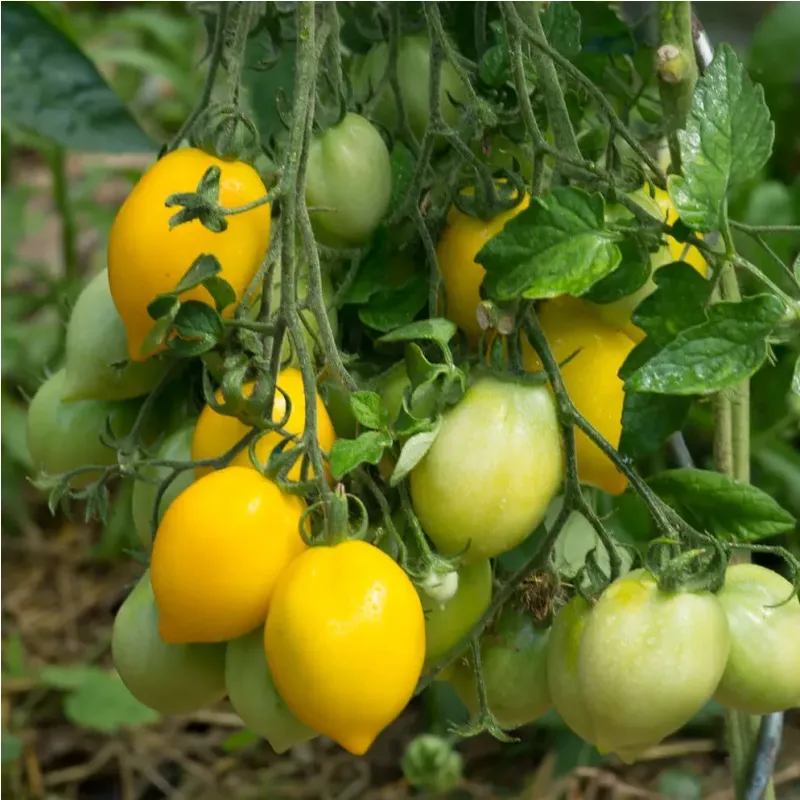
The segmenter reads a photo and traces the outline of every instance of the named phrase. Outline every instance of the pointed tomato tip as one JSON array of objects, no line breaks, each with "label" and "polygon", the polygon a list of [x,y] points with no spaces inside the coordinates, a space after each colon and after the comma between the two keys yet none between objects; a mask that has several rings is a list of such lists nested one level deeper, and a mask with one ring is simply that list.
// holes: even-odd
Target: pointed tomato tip
[{"label": "pointed tomato tip", "polygon": [[344,736],[332,737],[339,745],[352,754],[358,756],[363,756],[368,750],[374,742],[376,735],[353,732]]}]

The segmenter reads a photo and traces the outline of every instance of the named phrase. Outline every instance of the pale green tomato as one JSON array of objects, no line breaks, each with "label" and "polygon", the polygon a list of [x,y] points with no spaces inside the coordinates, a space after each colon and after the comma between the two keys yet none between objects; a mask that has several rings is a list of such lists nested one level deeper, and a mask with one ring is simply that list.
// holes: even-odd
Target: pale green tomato
[{"label": "pale green tomato", "polygon": [[[108,419],[115,436],[122,437],[130,432],[141,404],[140,400],[112,401],[78,400],[68,402],[62,401],[65,372],[61,369],[45,381],[34,396],[28,409],[27,428],[27,444],[35,470],[50,475],[59,475],[84,466],[107,466],[117,462],[117,452],[100,441],[105,434]],[[79,474],[71,482],[72,488],[81,488],[100,477],[100,470]]]},{"label": "pale green tomato", "polygon": [[426,668],[432,666],[466,636],[488,607],[492,597],[492,571],[490,562],[486,560],[463,566],[458,572],[458,587],[454,595],[446,602],[438,602],[423,590],[418,590],[426,620]]},{"label": "pale green tomato", "polygon": [[145,705],[163,714],[187,713],[215,704],[225,696],[225,645],[194,644],[176,645],[163,643],[158,632],[158,611],[147,571],[119,609],[113,627],[111,648],[115,667],[121,678],[132,694]]},{"label": "pale green tomato", "polygon": [[[430,41],[425,35],[403,36],[398,43],[397,70],[403,106],[411,129],[417,139],[423,138],[427,126],[430,110]],[[387,68],[389,56],[389,45],[384,42],[374,47],[366,55],[355,60],[351,78],[357,97],[363,102],[377,89]],[[447,124],[452,126],[458,123],[460,111],[451,98],[462,104],[468,99],[466,89],[450,62],[446,61],[441,65],[440,90],[440,105],[442,117]],[[386,84],[373,110],[374,118],[391,130],[396,131],[398,122],[396,100],[391,86]]]},{"label": "pale green tomato", "polygon": [[[107,269],[103,269],[89,283],[80,294],[73,309],[67,329],[66,338],[65,377],[62,397],[63,401],[78,400],[124,400],[150,393],[169,367],[167,358],[153,358],[140,362],[129,362],[126,330],[114,304],[109,286]],[[124,362],[125,366],[120,369],[113,366]]]},{"label": "pale green tomato", "polygon": [[[546,672],[548,631],[536,628],[527,612],[506,605],[494,626],[481,637],[481,662],[489,707],[502,728],[513,729],[534,721],[548,711],[552,705],[549,693]],[[471,663],[459,663],[449,679],[461,699],[474,716],[478,713],[480,707],[473,669]]]},{"label": "pale green tomato", "polygon": [[581,637],[578,658],[578,677],[598,749],[602,753],[615,752],[628,761],[682,727],[710,700],[723,675],[730,647],[728,624],[724,609],[714,594],[707,592],[662,592],[649,572],[636,570],[610,584],[593,608]]},{"label": "pale green tomato", "polygon": [[[159,484],[138,479],[134,485],[132,501],[132,514],[138,538],[145,549],[149,550],[152,545],[152,526],[154,507]],[[191,461],[191,442],[194,429],[194,424],[183,428],[166,437],[154,456],[160,460]],[[159,521],[173,500],[194,481],[194,471],[189,469],[180,473],[169,485],[161,498],[159,512]],[[150,467],[143,469],[143,475],[160,482],[173,471],[168,467]]]},{"label": "pale green tomato", "polygon": [[549,692],[555,709],[570,729],[587,742],[594,744],[595,740],[592,721],[587,709],[585,696],[578,678],[578,660],[581,638],[592,607],[580,596],[575,596],[556,616],[550,632],[547,656],[547,671]]},{"label": "pale green tomato", "polygon": [[298,720],[286,705],[274,684],[266,658],[263,626],[249,634],[228,643],[225,667],[225,677],[229,698],[234,709],[241,718],[247,728],[264,737],[276,753],[280,754],[297,744],[314,738],[317,734]]},{"label": "pale green tomato", "polygon": [[312,212],[312,221],[316,235],[329,244],[361,245],[369,240],[387,212],[391,195],[391,166],[389,152],[381,135],[369,121],[356,114],[348,113],[341,122],[313,139],[310,145],[305,192],[307,206],[320,209]]},{"label": "pale green tomato", "polygon": [[548,388],[485,376],[475,381],[458,404],[445,413],[439,434],[429,451],[411,473],[410,484],[413,506],[425,531],[443,554],[465,553],[465,563],[474,563],[510,550],[526,538],[544,518],[549,504],[560,486],[563,474],[563,461],[560,433],[554,402]]},{"label": "pale green tomato", "polygon": [[793,589],[791,584],[775,572],[755,564],[738,564],[728,568],[724,586],[717,596],[727,615],[731,637],[731,650],[723,676],[715,694],[716,699],[727,707],[757,715],[764,715],[800,706],[800,602],[797,596],[786,602]]}]

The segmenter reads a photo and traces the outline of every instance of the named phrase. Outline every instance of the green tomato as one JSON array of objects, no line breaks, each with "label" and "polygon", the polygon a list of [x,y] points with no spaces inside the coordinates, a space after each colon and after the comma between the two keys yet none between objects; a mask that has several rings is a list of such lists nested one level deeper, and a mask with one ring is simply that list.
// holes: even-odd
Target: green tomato
[{"label": "green tomato", "polygon": [[175,645],[164,643],[158,634],[158,611],[147,571],[119,609],[113,627],[111,648],[115,667],[121,678],[132,694],[145,705],[163,714],[178,714],[191,712],[214,704],[225,696],[225,644],[195,644]]},{"label": "green tomato", "polygon": [[[78,400],[124,400],[150,393],[169,367],[169,361],[164,358],[152,358],[142,362],[128,361],[127,336],[124,325],[114,305],[109,286],[107,269],[103,269],[88,284],[77,299],[67,328],[66,341],[65,376],[62,397],[63,401]],[[127,362],[121,369],[112,365]]]},{"label": "green tomato", "polygon": [[[148,551],[152,546],[152,526],[154,506],[158,489],[158,483],[164,479],[171,473],[171,468],[149,466],[142,471],[145,476],[157,482],[153,483],[143,480],[136,481],[133,491],[132,504],[132,514],[137,535],[143,547]],[[182,428],[165,438],[155,455],[156,459],[176,461],[191,461],[191,442],[194,429],[193,424]],[[182,472],[169,484],[160,501],[159,522],[169,506],[176,497],[194,481],[194,470],[188,469]]]},{"label": "green tomato", "polygon": [[426,621],[426,668],[431,667],[465,637],[489,606],[492,594],[492,572],[491,563],[487,560],[464,566],[458,570],[458,587],[454,595],[444,602],[438,602],[423,589],[418,589]]},{"label": "green tomato", "polygon": [[379,132],[364,118],[349,112],[342,121],[313,140],[310,147],[305,191],[307,206],[320,208],[311,214],[316,236],[324,243],[332,245],[360,245],[369,240],[387,212],[391,195],[391,166],[389,152]]},{"label": "green tomato", "polygon": [[728,624],[723,606],[710,592],[662,592],[649,572],[639,569],[617,580],[606,589],[589,616],[580,639],[578,659],[578,679],[600,753],[617,752],[623,760],[632,761],[643,751],[681,728],[710,700],[723,675],[730,647]]},{"label": "green tomato", "polygon": [[724,674],[715,694],[716,699],[727,707],[757,715],[764,715],[800,706],[800,601],[796,595],[787,603],[785,599],[791,595],[793,586],[776,572],[754,564],[738,564],[728,568],[724,586],[717,596],[727,615],[730,628],[731,648]]},{"label": "green tomato", "polygon": [[425,531],[443,554],[465,553],[465,563],[472,563],[496,556],[511,549],[524,540],[542,521],[562,479],[564,466],[559,425],[553,399],[547,388],[484,376],[475,381],[458,404],[444,414],[439,434],[424,458],[411,472],[410,483],[413,507]]},{"label": "green tomato", "polygon": [[225,677],[229,699],[236,713],[240,716],[246,727],[265,738],[276,753],[280,754],[297,744],[314,738],[317,734],[298,720],[289,709],[275,687],[266,658],[264,642],[264,629],[260,628],[228,643],[225,664]]},{"label": "green tomato", "polygon": [[389,416],[389,422],[392,423],[396,421],[401,410],[405,389],[411,385],[406,369],[405,362],[399,362],[377,378],[375,382],[375,390],[380,394],[383,405]]},{"label": "green tomato", "polygon": [[550,632],[547,656],[547,672],[549,692],[555,709],[569,728],[587,742],[594,744],[595,740],[592,720],[587,710],[586,701],[578,676],[578,659],[581,640],[586,623],[591,612],[591,606],[581,597],[576,595],[556,616]]},{"label": "green tomato", "polygon": [[[428,124],[430,107],[430,94],[429,90],[431,45],[426,35],[414,35],[401,38],[398,45],[397,72],[403,105],[411,130],[417,139],[422,139]],[[352,84],[357,98],[365,102],[379,85],[388,65],[389,47],[385,42],[376,46],[364,56],[356,59],[351,75]],[[443,119],[449,125],[454,126],[459,122],[460,110],[449,98],[463,104],[467,99],[467,92],[454,67],[445,60],[440,69],[440,106]],[[395,132],[398,122],[396,100],[391,86],[387,84],[382,91],[373,110],[374,119]]]},{"label": "green tomato", "polygon": [[[503,729],[513,729],[532,722],[547,712],[551,706],[546,673],[548,631],[536,628],[527,612],[506,605],[495,625],[481,639],[481,663],[489,707]],[[474,716],[480,709],[473,669],[471,663],[459,663],[449,679],[461,700]]]},{"label": "green tomato", "polygon": [[[45,381],[34,396],[28,409],[27,428],[27,443],[35,470],[51,475],[58,475],[89,465],[107,466],[117,462],[117,452],[100,441],[105,433],[108,420],[115,435],[121,437],[130,432],[141,404],[139,400],[111,401],[79,400],[67,402],[62,400],[66,372],[62,369]],[[81,488],[99,478],[100,470],[79,474],[71,482],[72,488]]]}]

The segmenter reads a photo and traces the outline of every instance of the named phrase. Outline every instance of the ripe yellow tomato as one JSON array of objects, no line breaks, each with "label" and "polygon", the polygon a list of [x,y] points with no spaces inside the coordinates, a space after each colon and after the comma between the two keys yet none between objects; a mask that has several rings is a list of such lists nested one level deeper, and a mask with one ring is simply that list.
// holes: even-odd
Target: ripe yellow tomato
[{"label": "ripe yellow tomato", "polygon": [[[246,212],[226,217],[227,229],[219,234],[207,229],[196,219],[169,230],[169,219],[181,209],[166,207],[165,202],[171,194],[194,192],[207,169],[212,166],[220,167],[219,205],[225,207],[239,207],[265,196],[267,190],[257,172],[244,162],[223,161],[196,148],[185,148],[169,153],[151,166],[129,194],[116,216],[110,232],[108,247],[108,272],[111,292],[116,308],[127,329],[129,357],[140,362],[153,353],[141,353],[143,343],[154,322],[147,312],[147,306],[158,294],[171,292],[198,256],[209,253],[217,257],[222,267],[220,275],[233,287],[239,300],[256,273],[268,246],[270,231],[270,206],[263,205]],[[204,287],[198,287],[181,295],[182,300],[197,300],[213,305],[213,300]],[[225,311],[232,313],[233,305]]]},{"label": "ripe yellow tomato", "polygon": [[[601,319],[594,308],[588,302],[569,296],[561,296],[543,303],[539,311],[539,319],[556,359],[560,364],[578,352],[561,370],[566,388],[577,409],[614,447],[618,447],[621,433],[621,419],[624,396],[623,382],[618,376],[619,369],[634,346],[633,340]],[[575,431],[579,476],[582,482],[593,485],[612,494],[620,494],[625,491],[627,480],[604,453],[580,430]],[[523,338],[523,361],[526,370],[535,371],[542,369],[541,362],[530,344]]]},{"label": "ripe yellow tomato", "polygon": [[385,552],[363,541],[347,541],[331,547],[312,547],[291,563],[281,575],[273,595],[265,630],[265,645],[268,663],[277,689],[295,716],[309,727],[329,737],[353,754],[363,755],[380,732],[399,716],[412,696],[423,665],[425,653],[425,619],[416,589],[401,568]]},{"label": "ripe yellow tomato", "polygon": [[150,567],[153,590],[160,614],[159,630],[163,641],[172,644],[228,641],[251,631],[265,621],[275,582],[286,566],[307,548],[300,534],[300,521],[306,505],[298,496],[283,494],[276,485],[254,469],[232,466],[209,474],[189,486],[169,506],[160,524],[154,541]]},{"label": "ripe yellow tomato", "polygon": [[[192,456],[194,460],[220,457],[236,444],[251,429],[236,417],[223,415],[208,406],[203,409],[196,425],[192,441]],[[290,398],[291,406],[289,418],[284,427],[287,432],[299,436],[304,432],[306,410],[301,371],[289,367],[279,374],[278,385]],[[320,446],[325,452],[329,452],[336,438],[333,423],[318,393],[316,397],[317,419],[317,435]],[[260,438],[256,446],[256,454],[260,462],[265,465],[271,452],[284,440],[278,431],[269,431]],[[276,392],[273,407],[273,421],[280,422],[286,414],[286,397],[280,392]],[[232,465],[251,466],[248,449],[246,448],[233,459]],[[289,471],[289,479],[300,480],[302,464],[299,459]],[[252,394],[255,384],[245,384],[244,390],[247,395]],[[210,469],[199,466],[196,470],[198,475],[206,474]],[[223,401],[222,392],[218,391],[216,396],[219,401]],[[314,475],[311,469],[308,475]]]},{"label": "ripe yellow tomato", "polygon": [[[678,241],[670,236],[667,240],[670,253],[672,260],[681,260],[689,264],[699,273],[705,277],[708,273],[708,263],[696,247]],[[654,199],[665,216],[667,224],[674,225],[679,216],[667,192],[654,186]]]},{"label": "ripe yellow tomato", "polygon": [[485,269],[475,261],[475,257],[485,244],[502,230],[506,223],[528,207],[530,199],[526,194],[520,203],[512,209],[505,211],[488,221],[464,214],[454,206],[450,209],[446,226],[437,245],[437,257],[446,295],[446,315],[464,331],[469,341],[474,345],[480,339],[481,331],[475,313],[480,302],[480,287],[485,275]]}]

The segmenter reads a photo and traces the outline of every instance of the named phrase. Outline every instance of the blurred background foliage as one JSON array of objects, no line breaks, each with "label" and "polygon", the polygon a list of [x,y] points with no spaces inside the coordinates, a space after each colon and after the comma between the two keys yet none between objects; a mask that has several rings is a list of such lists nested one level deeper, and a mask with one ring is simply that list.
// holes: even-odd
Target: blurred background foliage
[{"label": "blurred background foliage", "polygon": [[[31,464],[25,442],[25,405],[45,376],[59,367],[63,355],[65,319],[82,285],[104,264],[106,236],[117,207],[133,183],[190,112],[202,88],[203,70],[198,66],[206,47],[201,5],[165,2],[21,2],[2,4],[2,421],[3,669],[2,787],[9,797],[86,798],[319,798],[398,798],[414,795],[399,767],[404,746],[423,729],[446,735],[448,723],[462,721],[465,712],[444,683],[434,685],[378,743],[367,760],[353,760],[325,741],[298,747],[279,760],[226,709],[164,721],[135,701],[107,669],[112,616],[140,569],[127,552],[132,543],[129,489],[121,488],[104,529],[51,517],[41,496],[27,481]],[[519,732],[520,742],[504,746],[483,737],[459,744],[467,777],[453,797],[618,797],[721,798],[730,796],[713,705],[679,738],[630,769],[607,763],[551,716]],[[774,154],[760,176],[741,189],[732,202],[731,217],[750,224],[800,224],[800,3],[694,4],[713,41],[732,41],[764,90],[777,128]],[[799,409],[786,390],[796,354],[776,346],[772,362],[753,381],[753,481],[800,518]],[[596,497],[619,539],[639,547],[651,537],[648,517],[635,494]],[[779,797],[800,797],[800,728],[790,717],[778,778]],[[685,435],[698,466],[709,466],[712,446],[711,405],[698,404]],[[737,231],[738,247],[780,284],[786,279],[762,249]],[[646,63],[650,55],[645,47],[628,57],[591,53],[603,81],[605,61]],[[601,41],[610,18],[583,3],[576,3]],[[646,27],[652,4],[634,3],[625,8],[639,31]],[[787,236],[769,240],[782,259],[796,256],[800,245]],[[800,557],[800,539],[796,530],[770,543],[787,545]],[[653,471],[676,463],[668,450],[654,458]],[[250,80],[268,82],[270,76],[254,73]]]}]

